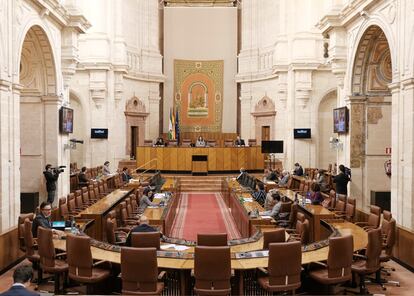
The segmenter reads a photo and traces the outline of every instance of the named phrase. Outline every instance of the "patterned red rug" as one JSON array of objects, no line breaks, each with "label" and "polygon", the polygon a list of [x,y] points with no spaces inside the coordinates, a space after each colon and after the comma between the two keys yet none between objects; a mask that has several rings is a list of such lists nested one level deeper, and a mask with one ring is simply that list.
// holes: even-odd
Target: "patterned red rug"
[{"label": "patterned red rug", "polygon": [[228,235],[228,239],[239,239],[241,236],[237,228],[229,210],[224,202],[220,193],[202,192],[198,193],[182,193],[181,196],[177,214],[172,227],[171,237],[173,237],[188,240],[196,241],[197,233],[221,233],[226,232]]}]

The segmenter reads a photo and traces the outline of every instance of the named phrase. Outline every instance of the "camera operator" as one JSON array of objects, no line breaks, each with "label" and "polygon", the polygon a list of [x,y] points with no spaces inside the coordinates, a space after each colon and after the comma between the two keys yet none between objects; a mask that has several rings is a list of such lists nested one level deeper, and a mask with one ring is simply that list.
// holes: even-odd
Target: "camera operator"
[{"label": "camera operator", "polygon": [[51,204],[53,204],[54,198],[55,198],[56,186],[56,182],[58,179],[60,173],[64,171],[63,169],[59,168],[52,168],[52,164],[47,164],[43,173],[45,177],[46,181],[46,187],[48,194],[47,202]]}]

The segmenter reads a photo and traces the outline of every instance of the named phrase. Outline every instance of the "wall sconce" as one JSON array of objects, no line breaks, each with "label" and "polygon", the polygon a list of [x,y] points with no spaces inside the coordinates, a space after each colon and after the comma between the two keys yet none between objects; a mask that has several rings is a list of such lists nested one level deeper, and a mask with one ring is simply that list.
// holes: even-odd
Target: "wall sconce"
[{"label": "wall sconce", "polygon": [[341,142],[339,138],[334,137],[330,137],[329,141],[331,148],[331,149],[342,150],[343,148],[343,142]]}]

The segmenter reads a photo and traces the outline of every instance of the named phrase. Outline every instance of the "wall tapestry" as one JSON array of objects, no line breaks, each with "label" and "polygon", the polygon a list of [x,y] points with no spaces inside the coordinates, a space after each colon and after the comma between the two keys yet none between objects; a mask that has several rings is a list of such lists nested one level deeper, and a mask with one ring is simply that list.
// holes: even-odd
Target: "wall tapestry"
[{"label": "wall tapestry", "polygon": [[181,60],[174,60],[174,108],[179,110],[180,131],[185,132],[221,132],[222,128],[223,92],[223,74],[224,64],[223,60],[209,61]]}]

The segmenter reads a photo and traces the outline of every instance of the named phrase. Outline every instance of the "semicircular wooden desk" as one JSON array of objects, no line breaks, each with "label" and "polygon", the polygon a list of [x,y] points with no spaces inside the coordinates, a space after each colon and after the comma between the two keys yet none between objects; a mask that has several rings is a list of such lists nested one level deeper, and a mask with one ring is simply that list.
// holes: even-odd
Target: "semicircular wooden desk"
[{"label": "semicircular wooden desk", "polygon": [[[243,291],[242,282],[243,271],[268,266],[268,255],[263,251],[259,256],[251,258],[248,256],[241,256],[241,254],[263,250],[263,236],[258,234],[257,239],[252,239],[248,242],[230,246],[232,256],[231,263],[231,267],[235,270],[239,285],[236,294],[242,294]],[[158,251],[158,268],[180,270],[181,278],[181,294],[186,295],[189,291],[188,279],[190,275],[190,270],[194,268],[194,261],[193,257],[194,251],[194,246],[189,246],[188,250],[177,252],[178,256],[165,256],[166,253],[174,254],[174,251]],[[367,233],[361,228],[352,223],[341,220],[330,219],[325,221],[317,221],[336,232],[336,235],[345,235],[349,234],[353,235],[355,251],[365,248],[367,244]],[[91,250],[93,259],[108,261],[113,263],[120,264],[120,247],[109,245],[106,243],[96,243],[91,246]],[[264,232],[275,228],[271,228],[258,218],[249,218],[249,210],[261,207],[253,203],[241,203],[237,194],[232,194],[223,198],[229,198],[228,203],[235,203],[242,204],[245,210],[244,214],[249,222],[245,227],[259,229]],[[329,250],[329,246],[318,247],[313,250],[306,250],[306,246],[302,248],[302,264],[306,264],[317,261],[327,260]],[[176,207],[179,194],[168,204],[162,215],[159,209],[154,209],[160,219],[164,218],[171,219],[175,218],[169,214],[176,211]],[[66,241],[57,239],[53,241],[56,249],[66,251]],[[288,197],[292,197],[294,193],[285,190],[280,192]],[[312,210],[308,209],[308,215],[312,215]],[[236,185],[232,184],[227,184],[230,188]],[[146,215],[153,217],[151,214],[146,212]],[[167,241],[161,244],[166,244],[171,243]],[[153,209],[147,209],[148,212]]]}]

